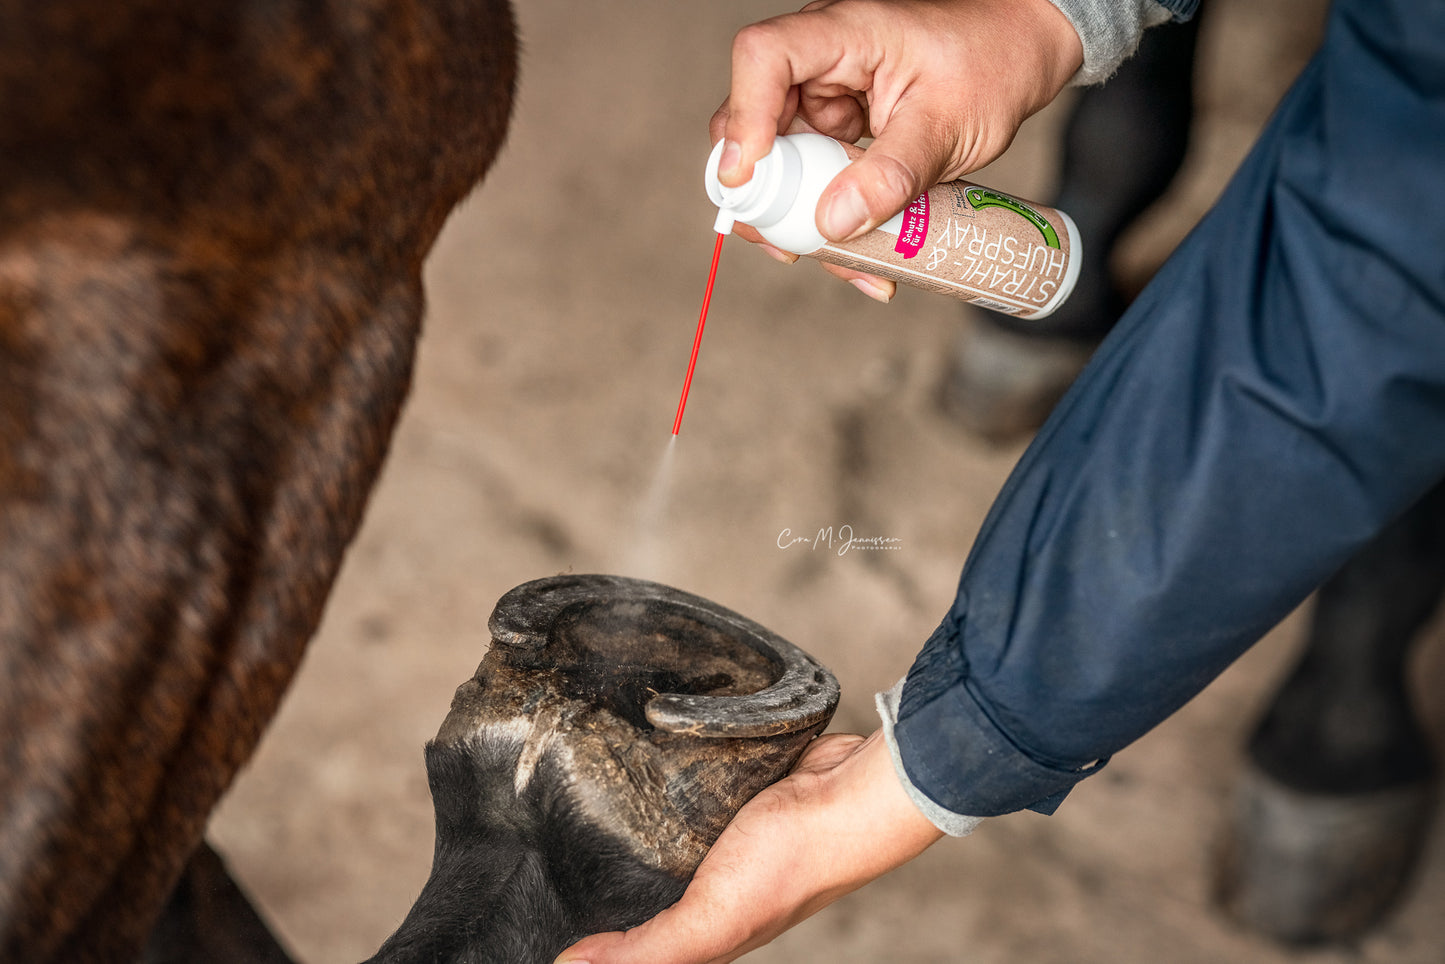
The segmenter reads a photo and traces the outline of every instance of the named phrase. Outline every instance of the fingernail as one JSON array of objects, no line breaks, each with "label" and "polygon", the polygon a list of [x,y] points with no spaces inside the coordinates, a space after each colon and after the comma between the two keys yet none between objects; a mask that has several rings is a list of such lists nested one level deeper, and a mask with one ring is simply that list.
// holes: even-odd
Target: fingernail
[{"label": "fingernail", "polygon": [[891,301],[893,293],[865,279],[853,279],[849,282],[862,293],[875,300],[885,304]]},{"label": "fingernail", "polygon": [[820,226],[824,235],[834,241],[845,241],[858,234],[868,219],[869,215],[861,194],[854,188],[850,186],[839,191],[830,198],[822,213]]},{"label": "fingernail", "polygon": [[[736,178],[740,173],[738,169],[741,163],[741,146],[737,143],[728,139],[724,144],[723,151],[719,159],[719,178],[728,179]],[[586,964],[586,962],[578,962],[578,964]]]},{"label": "fingernail", "polygon": [[784,251],[768,244],[759,242],[758,247],[760,248],[772,258],[784,264],[793,264],[798,260],[798,256]]}]

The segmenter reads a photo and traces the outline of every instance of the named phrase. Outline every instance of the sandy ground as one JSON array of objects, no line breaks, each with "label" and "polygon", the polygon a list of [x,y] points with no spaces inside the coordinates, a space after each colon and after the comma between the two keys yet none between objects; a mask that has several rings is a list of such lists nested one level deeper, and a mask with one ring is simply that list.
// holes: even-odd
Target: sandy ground
[{"label": "sandy ground", "polygon": [[[974,533],[1023,446],[992,450],[959,431],[934,405],[940,375],[965,312],[946,298],[906,291],[888,307],[871,302],[807,264],[783,268],[735,239],[728,244],[676,460],[671,505],[653,541],[642,540],[636,516],[666,444],[706,271],[712,215],[699,185],[708,117],[726,90],[728,39],[742,24],[782,11],[765,0],[707,5],[637,2],[620,19],[610,5],[540,0],[519,4],[525,70],[510,145],[483,187],[455,213],[428,265],[429,317],[413,392],[386,471],[301,674],[265,743],[214,819],[212,837],[301,961],[322,964],[366,958],[399,922],[427,875],[433,832],[421,750],[487,646],[486,619],[497,597],[519,582],[563,571],[619,572],[659,579],[732,607],[798,643],[836,670],[844,691],[834,730],[872,730],[872,693],[898,679],[947,606]],[[1386,925],[1357,946],[1291,954],[1235,929],[1210,907],[1208,870],[1246,729],[1297,643],[1294,617],[1185,709],[1078,789],[1055,817],[1022,814],[990,821],[969,839],[945,841],[914,863],[822,913],[747,960],[758,962],[1330,962],[1439,962],[1445,959],[1445,835],[1437,834],[1411,898]],[[1142,276],[1208,204],[1314,43],[1320,12],[1316,0],[1282,0],[1265,11],[1239,0],[1217,0],[1203,40],[1200,132],[1182,183],[1125,249],[1124,269]],[[1061,104],[1033,119],[1005,158],[977,176],[981,183],[1043,199],[1052,190]],[[899,552],[868,553],[778,547],[779,533],[841,526],[901,540]],[[1421,654],[1420,683],[1438,693],[1445,678],[1445,648],[1437,631]]]}]

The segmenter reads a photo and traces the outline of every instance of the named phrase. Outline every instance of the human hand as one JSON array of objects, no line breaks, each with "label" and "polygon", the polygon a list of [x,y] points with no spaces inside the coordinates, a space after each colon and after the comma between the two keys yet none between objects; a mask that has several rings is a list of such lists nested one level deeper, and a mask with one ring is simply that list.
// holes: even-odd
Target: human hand
[{"label": "human hand", "polygon": [[918,855],[942,835],[906,797],[880,731],[865,740],[856,735],[828,735],[813,742],[790,775],[762,792],[741,809],[710,850],[679,902],[633,930],[590,936],[567,950],[556,961],[560,964],[724,964],[764,944],[833,901]]},{"label": "human hand", "polygon": [[[729,187],[747,182],[756,161],[766,155],[776,134],[811,128],[850,144],[871,134],[874,143],[824,190],[816,210],[819,230],[832,241],[845,241],[874,229],[935,183],[958,178],[992,161],[1008,147],[1023,120],[1050,102],[1082,65],[1083,49],[1074,27],[1049,0],[818,0],[799,11],[745,27],[733,40],[731,93],[709,123],[713,141],[726,139],[718,176]],[[823,266],[881,301],[893,296],[893,282],[830,265]],[[769,253],[787,262],[796,258],[772,248]],[[755,232],[739,231],[747,240],[760,241]]]}]

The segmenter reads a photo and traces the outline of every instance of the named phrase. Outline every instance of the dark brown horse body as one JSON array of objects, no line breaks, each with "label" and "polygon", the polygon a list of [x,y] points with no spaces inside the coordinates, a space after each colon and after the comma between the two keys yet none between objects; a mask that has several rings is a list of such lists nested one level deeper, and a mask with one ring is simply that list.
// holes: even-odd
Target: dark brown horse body
[{"label": "dark brown horse body", "polygon": [[408,385],[422,309],[420,266],[451,207],[480,181],[507,129],[515,67],[512,15],[503,0],[248,0],[240,3],[84,0],[0,1],[0,681],[0,961],[133,961],[204,831],[208,814],[257,743],[299,661],[376,477]]}]

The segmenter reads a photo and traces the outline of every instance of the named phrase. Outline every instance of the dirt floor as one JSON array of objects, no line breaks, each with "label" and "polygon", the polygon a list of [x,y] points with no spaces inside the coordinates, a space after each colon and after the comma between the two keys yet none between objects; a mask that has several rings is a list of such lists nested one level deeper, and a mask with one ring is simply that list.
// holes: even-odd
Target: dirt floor
[{"label": "dirt floor", "polygon": [[[732,607],[805,647],[836,671],[844,691],[834,730],[869,732],[876,726],[871,694],[899,678],[948,605],[974,532],[1024,445],[991,449],[959,430],[935,405],[943,364],[967,315],[954,301],[909,291],[879,306],[806,263],[784,268],[736,239],[728,243],[676,460],[672,503],[655,540],[643,545],[637,514],[667,442],[710,253],[712,212],[700,188],[708,117],[726,91],[728,44],[737,27],[783,10],[766,0],[707,5],[646,2],[627,7],[539,0],[519,4],[525,71],[509,146],[481,189],[455,213],[428,265],[429,315],[415,386],[385,474],[297,683],[261,750],[213,820],[212,838],[299,958],[308,964],[359,960],[371,954],[402,918],[429,871],[433,826],[421,751],[489,643],[485,623],[496,598],[518,583],[562,571],[618,572],[659,579]],[[746,960],[757,962],[1099,962],[1303,963],[1445,961],[1445,834],[1436,834],[1418,883],[1396,916],[1357,946],[1289,953],[1236,929],[1210,906],[1208,873],[1247,727],[1296,646],[1298,613],[1189,706],[1077,789],[1055,817],[1021,814],[989,821],[969,839],[944,841],[914,863],[825,911]],[[1214,0],[1203,40],[1199,134],[1181,185],[1126,247],[1123,270],[1144,276],[1212,199],[1319,35],[1317,0]],[[975,179],[1037,199],[1052,191],[1062,102],[1031,121],[1007,156]],[[779,549],[779,533],[842,527],[901,540],[895,553]],[[1438,695],[1445,683],[1445,632],[1435,631],[1420,657],[1420,686]],[[1438,700],[1431,726],[1445,736]]]}]

